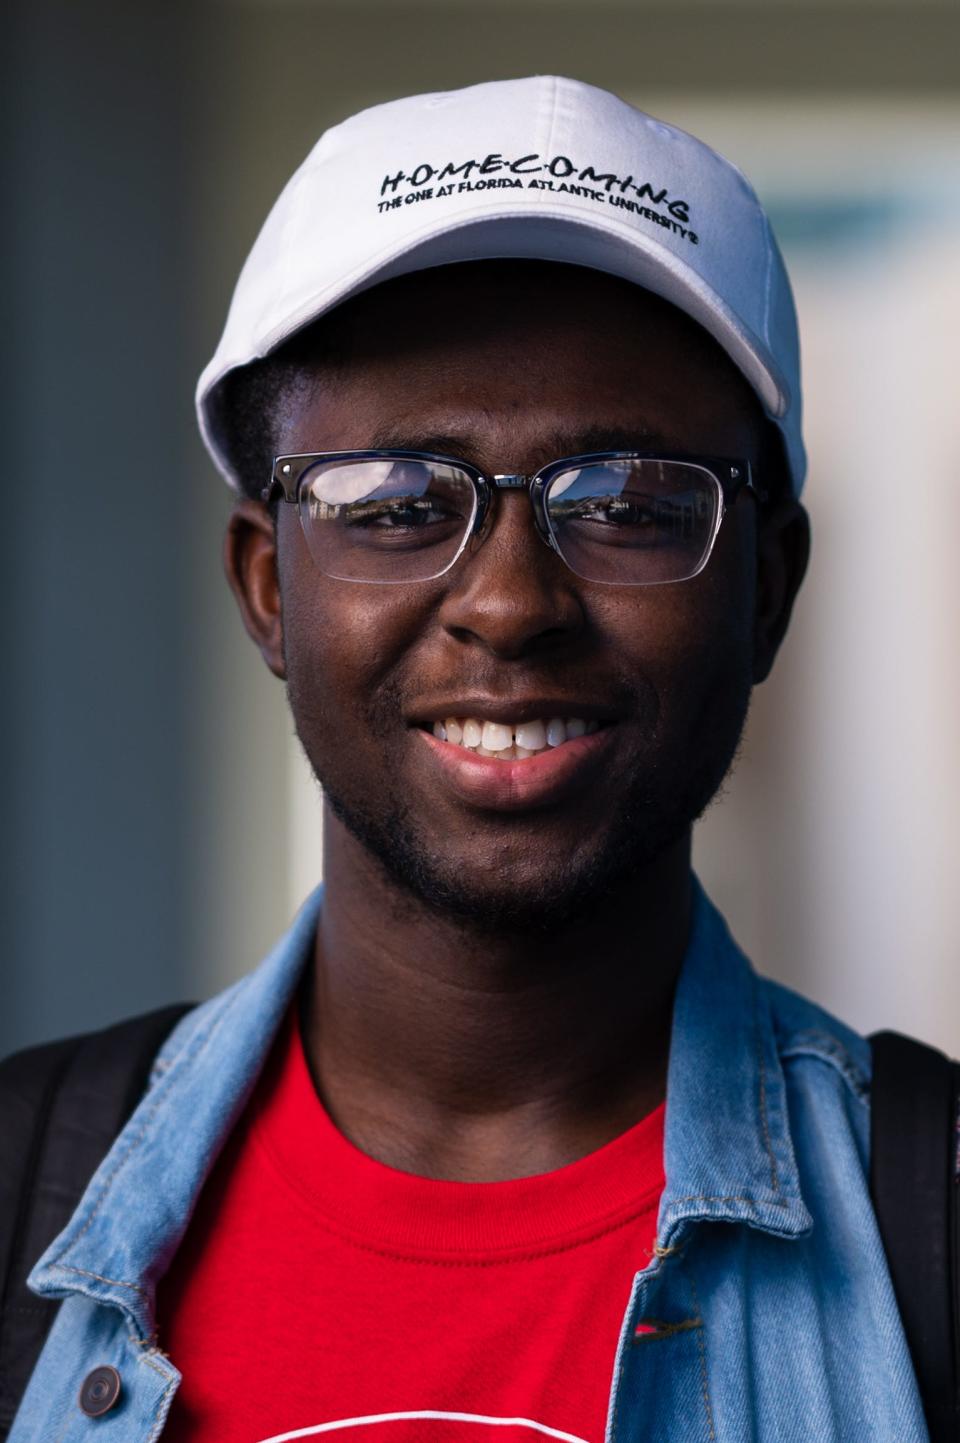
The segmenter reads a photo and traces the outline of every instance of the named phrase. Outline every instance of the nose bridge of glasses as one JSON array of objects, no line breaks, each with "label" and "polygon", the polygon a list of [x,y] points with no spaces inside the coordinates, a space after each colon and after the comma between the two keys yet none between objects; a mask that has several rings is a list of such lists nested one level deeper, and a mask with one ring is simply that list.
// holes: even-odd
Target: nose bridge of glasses
[{"label": "nose bridge of glasses", "polygon": [[[542,488],[537,477],[521,473],[492,474],[487,478],[491,487],[491,492],[502,491],[512,492],[526,491],[533,515],[537,535],[552,550],[557,550],[544,512]],[[485,506],[477,518],[476,529],[486,534],[489,530],[490,525],[495,524],[496,514],[490,515]]]}]

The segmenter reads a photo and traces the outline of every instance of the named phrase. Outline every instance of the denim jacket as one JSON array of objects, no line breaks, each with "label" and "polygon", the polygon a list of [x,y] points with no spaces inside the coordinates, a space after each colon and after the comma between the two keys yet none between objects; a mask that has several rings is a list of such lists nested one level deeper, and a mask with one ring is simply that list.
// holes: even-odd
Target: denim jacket
[{"label": "denim jacket", "polygon": [[[677,988],[669,1065],[665,1144],[666,1187],[660,1205],[656,1256],[639,1260],[612,1370],[607,1443],[922,1443],[928,1436],[868,1192],[869,1046],[815,1006],[754,974],[713,907],[698,888],[691,938]],[[155,1338],[154,1291],[183,1235],[204,1178],[247,1099],[309,956],[320,905],[319,892],[307,901],[290,931],[254,973],[184,1018],[160,1054],[149,1091],[92,1180],[69,1225],[36,1264],[29,1283],[37,1294],[64,1299],[13,1426],[9,1443],[150,1443],[160,1437],[181,1374]],[[98,1419],[86,1416],[77,1400],[85,1376],[104,1363],[118,1370],[123,1385],[118,1404]]]}]

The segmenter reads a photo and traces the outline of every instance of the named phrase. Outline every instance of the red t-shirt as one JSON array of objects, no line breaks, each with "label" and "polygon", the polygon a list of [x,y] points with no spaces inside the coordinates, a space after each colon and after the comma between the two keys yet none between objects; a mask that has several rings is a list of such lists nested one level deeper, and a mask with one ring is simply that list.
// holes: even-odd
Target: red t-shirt
[{"label": "red t-shirt", "polygon": [[160,1345],[183,1372],[163,1443],[250,1443],[334,1433],[346,1443],[525,1443],[559,1435],[602,1443],[616,1347],[634,1273],[649,1262],[663,1177],[663,1107],[593,1154],[551,1173],[502,1182],[464,1183],[419,1178],[384,1165],[359,1152],[332,1124],[311,1083],[297,1027],[288,1023],[249,1105],[209,1179],[158,1299]]}]

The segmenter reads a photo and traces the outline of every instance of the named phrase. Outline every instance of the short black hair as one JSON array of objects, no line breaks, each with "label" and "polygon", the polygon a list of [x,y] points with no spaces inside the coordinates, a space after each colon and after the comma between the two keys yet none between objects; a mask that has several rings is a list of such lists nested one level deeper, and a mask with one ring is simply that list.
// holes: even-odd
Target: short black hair
[{"label": "short black hair", "polygon": [[761,513],[767,512],[781,502],[795,494],[783,435],[778,426],[764,415],[762,423],[758,460],[753,469],[755,484],[763,495]]},{"label": "short black hair", "polygon": [[280,450],[280,432],[284,415],[295,401],[302,398],[315,382],[313,370],[319,362],[335,369],[350,341],[339,311],[307,325],[265,357],[228,372],[211,396],[209,408],[212,426],[244,496],[258,500],[270,480],[273,460]]}]

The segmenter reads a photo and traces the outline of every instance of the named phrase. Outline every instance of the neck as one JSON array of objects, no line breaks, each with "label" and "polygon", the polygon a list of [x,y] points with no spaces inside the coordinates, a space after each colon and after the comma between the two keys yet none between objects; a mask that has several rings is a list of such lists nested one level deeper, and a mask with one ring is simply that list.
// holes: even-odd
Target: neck
[{"label": "neck", "polygon": [[307,1055],[318,1090],[336,1125],[363,1151],[389,1165],[424,1176],[490,1181],[553,1170],[594,1150],[631,1126],[664,1099],[673,995],[689,932],[691,899],[689,836],[656,859],[586,919],[555,934],[481,935],[459,920],[440,917],[401,890],[328,811],[325,821],[325,898],[312,967],[304,994],[303,1030]]}]

